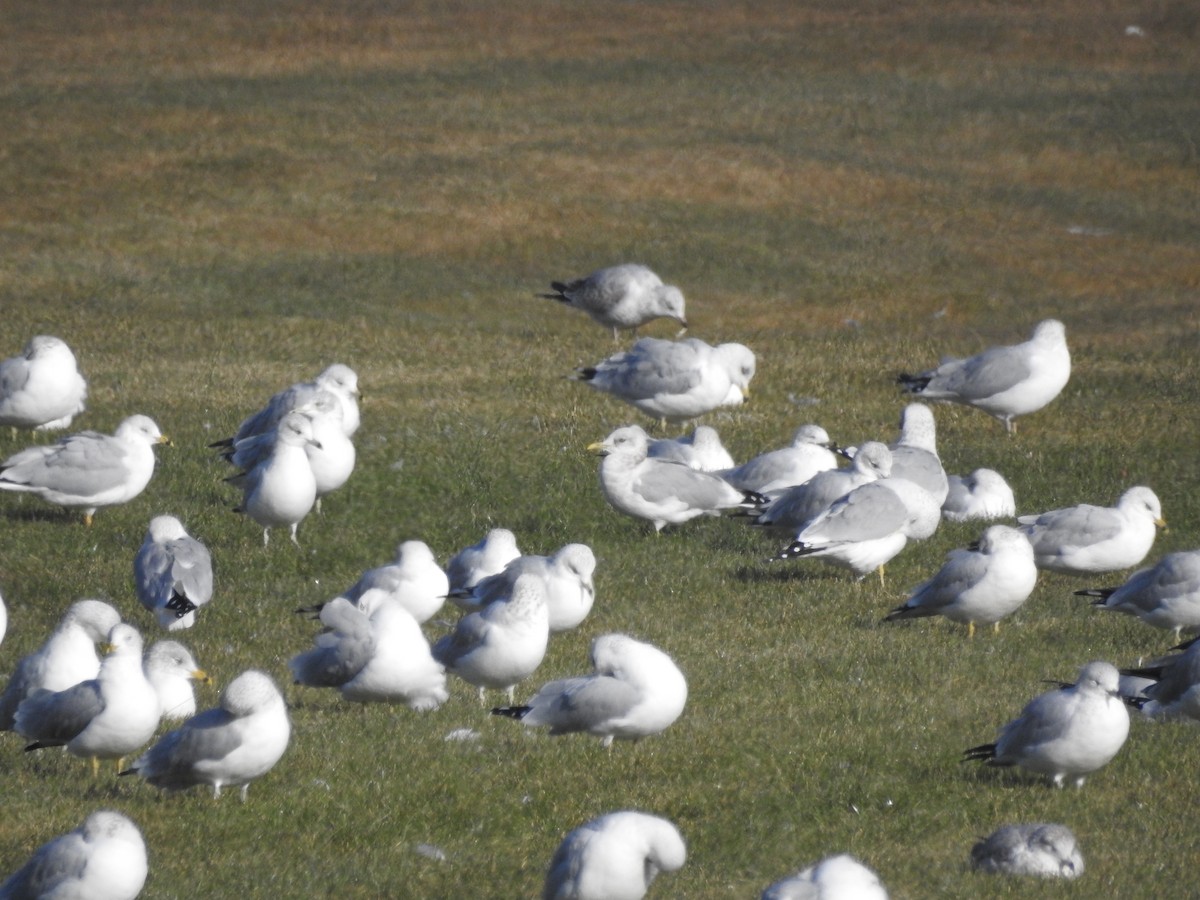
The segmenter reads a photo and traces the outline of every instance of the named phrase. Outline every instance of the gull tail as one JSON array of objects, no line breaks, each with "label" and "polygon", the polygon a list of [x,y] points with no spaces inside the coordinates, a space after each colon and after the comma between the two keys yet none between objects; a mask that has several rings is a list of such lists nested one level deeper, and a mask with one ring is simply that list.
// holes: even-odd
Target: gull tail
[{"label": "gull tail", "polygon": [[555,281],[550,283],[553,293],[539,293],[537,296],[541,298],[554,300],[568,304],[572,301],[566,295],[566,291],[570,288],[567,284]]},{"label": "gull tail", "polygon": [[173,592],[172,596],[164,606],[173,612],[176,619],[182,618],[188,614],[198,609],[197,605],[191,601],[184,595],[177,592]]},{"label": "gull tail", "polygon": [[1096,588],[1073,591],[1073,595],[1077,596],[1095,598],[1092,605],[1097,606],[1104,606],[1106,601],[1116,590],[1116,588]]},{"label": "gull tail", "polygon": [[777,556],[773,557],[768,561],[776,561],[792,559],[808,555],[816,552],[818,548],[814,546],[798,540],[785,547]]},{"label": "gull tail", "polygon": [[991,764],[995,764],[996,743],[989,743],[976,746],[965,750],[961,761],[985,761]]},{"label": "gull tail", "polygon": [[311,606],[296,608],[293,613],[297,614],[304,615],[312,619],[319,619],[322,610],[325,604],[320,603]]},{"label": "gull tail", "polygon": [[924,391],[928,386],[932,377],[930,374],[910,374],[902,373],[897,376],[896,381],[902,388],[904,392],[912,394],[918,394]]},{"label": "gull tail", "polygon": [[592,381],[595,377],[597,373],[596,367],[579,367],[568,377],[574,380],[578,380],[588,382]]},{"label": "gull tail", "polygon": [[519,720],[524,718],[531,710],[532,706],[514,706],[512,707],[496,707],[491,710],[491,714],[502,716]]}]

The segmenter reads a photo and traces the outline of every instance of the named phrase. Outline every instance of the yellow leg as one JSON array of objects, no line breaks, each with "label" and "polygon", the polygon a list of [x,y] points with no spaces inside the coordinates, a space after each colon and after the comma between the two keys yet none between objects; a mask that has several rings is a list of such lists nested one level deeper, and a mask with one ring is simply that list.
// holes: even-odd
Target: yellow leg
[{"label": "yellow leg", "polygon": [[99,759],[93,755],[90,760],[93,778],[95,779],[99,777]]},{"label": "yellow leg", "polygon": [[86,527],[91,527],[93,523],[93,514],[90,512],[85,512],[84,517],[84,523]]},{"label": "yellow leg", "polygon": [[975,623],[971,620],[968,624],[968,638],[973,639],[975,631]]},{"label": "yellow leg", "polygon": [[993,623],[993,633],[998,635],[1000,631],[1000,623],[998,619],[997,621]]}]

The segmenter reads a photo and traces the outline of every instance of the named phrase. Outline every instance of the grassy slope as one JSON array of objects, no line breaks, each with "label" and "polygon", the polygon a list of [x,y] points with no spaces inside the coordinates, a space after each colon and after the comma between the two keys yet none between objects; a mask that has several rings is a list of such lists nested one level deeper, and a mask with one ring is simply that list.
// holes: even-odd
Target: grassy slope
[{"label": "grassy slope", "polygon": [[[1122,4],[946,4],[920,11],[877,4],[560,4],[351,5],[127,2],[67,12],[57,5],[14,2],[0,36],[1,346],[7,356],[35,332],[58,333],[76,348],[92,388],[84,426],[108,430],[131,411],[150,412],[175,439],[147,493],[126,507],[102,512],[91,532],[36,502],[5,498],[0,580],[11,618],[0,671],[36,645],[70,599],[104,595],[149,631],[129,588],[130,559],[152,514],[173,511],[214,549],[221,594],[186,640],[221,683],[253,664],[286,681],[286,658],[308,645],[313,629],[289,610],[330,596],[408,537],[424,538],[443,559],[497,523],[513,528],[528,553],[583,539],[599,555],[597,610],[579,632],[556,638],[536,682],[583,669],[591,636],[628,630],[671,651],[692,681],[689,711],[665,736],[607,753],[587,739],[550,740],[485,716],[464,684],[437,713],[348,708],[324,693],[294,693],[295,740],[283,762],[240,803],[91,779],[77,759],[23,756],[14,736],[1,758],[0,872],[101,804],[126,810],[145,829],[153,861],[146,896],[532,896],[560,836],[587,817],[630,805],[670,816],[689,840],[690,862],[656,889],[657,896],[746,897],[799,864],[845,849],[875,866],[895,896],[1150,895],[1193,883],[1196,736],[1189,726],[1136,723],[1126,749],[1079,793],[958,765],[961,748],[985,740],[1050,678],[1068,678],[1089,658],[1126,662],[1166,648],[1166,637],[1133,621],[1091,614],[1069,595],[1079,582],[1050,575],[998,638],[931,623],[881,628],[879,617],[978,529],[950,526],[893,562],[886,591],[813,564],[766,568],[774,543],[721,520],[696,523],[656,538],[602,504],[585,446],[637,414],[561,377],[613,349],[603,330],[531,296],[550,280],[627,258],[649,262],[686,291],[694,336],[748,343],[760,356],[752,406],[712,418],[738,459],[784,442],[796,424],[815,418],[844,442],[891,435],[901,402],[889,382],[896,370],[1018,339],[1049,314],[1066,321],[1076,369],[1064,396],[1011,439],[979,413],[939,408],[940,446],[950,471],[991,465],[1011,477],[1022,511],[1113,498],[1129,483],[1153,485],[1173,526],[1153,554],[1197,546],[1197,213],[1197,19],[1184,3],[1154,3],[1139,20],[1145,39],[1122,33],[1134,20]],[[367,393],[355,479],[302,527],[302,553],[279,538],[265,551],[204,448],[273,391],[337,359],[356,367]],[[1089,872],[1080,886],[1006,884],[964,870],[972,839],[1013,820],[1063,820],[1081,835]],[[482,732],[476,744],[443,742],[459,726]],[[415,852],[425,842],[445,851],[441,863]]]}]

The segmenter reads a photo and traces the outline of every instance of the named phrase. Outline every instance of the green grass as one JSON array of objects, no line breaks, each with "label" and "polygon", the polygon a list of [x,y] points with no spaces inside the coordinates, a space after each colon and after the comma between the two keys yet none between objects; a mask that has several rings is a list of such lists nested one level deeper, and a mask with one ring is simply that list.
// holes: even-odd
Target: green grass
[{"label": "green grass", "polygon": [[[353,708],[327,693],[289,689],[295,735],[286,757],[239,802],[90,777],[85,763],[63,754],[23,755],[15,735],[0,742],[0,873],[101,805],[125,810],[145,831],[152,861],[145,896],[534,897],[557,841],[579,822],[628,806],[671,817],[689,841],[689,864],[655,886],[655,897],[752,897],[775,878],[833,852],[851,851],[877,870],[895,897],[1157,896],[1188,891],[1194,880],[1194,727],[1135,722],[1126,748],[1081,790],[1051,791],[1034,778],[958,764],[962,748],[985,741],[1051,678],[1069,678],[1090,658],[1126,664],[1166,648],[1169,637],[1131,620],[1095,614],[1069,593],[1083,582],[1050,574],[997,637],[929,621],[882,627],[880,617],[979,529],[949,525],[890,564],[886,590],[811,563],[765,566],[777,544],[730,521],[694,522],[658,537],[604,505],[586,446],[639,414],[564,377],[613,350],[610,336],[580,316],[533,297],[552,280],[624,260],[647,262],[684,289],[694,336],[749,344],[760,358],[751,406],[709,417],[738,460],[786,442],[796,424],[815,419],[843,443],[893,435],[902,401],[891,382],[897,371],[1021,338],[1047,315],[1065,321],[1076,367],[1064,395],[1011,438],[979,412],[938,407],[939,447],[951,472],[989,465],[1010,477],[1022,512],[1112,499],[1134,482],[1156,488],[1171,526],[1151,554],[1196,547],[1200,510],[1197,452],[1200,83],[1194,10],[1167,0],[1138,15],[1119,3],[882,5],[665,3],[381,4],[122,2],[73,8],[16,0],[0,33],[0,351],[10,356],[34,333],[57,333],[75,348],[91,387],[82,427],[109,430],[130,412],[150,413],[173,438],[146,493],[125,507],[100,512],[92,529],[31,499],[0,497],[0,586],[11,612],[0,673],[33,648],[75,597],[104,596],[153,636],[131,590],[131,559],[153,514],[173,512],[214,551],[219,594],[184,639],[221,685],[251,665],[287,682],[286,659],[310,645],[313,627],[290,611],[334,595],[407,538],[423,538],[443,560],[496,524],[512,528],[527,553],[584,540],[598,555],[596,609],[579,631],[557,637],[531,685],[583,669],[593,636],[624,630],[665,648],[690,677],[689,708],[665,735],[607,752],[584,737],[551,738],[487,716],[462,682],[437,712]],[[301,527],[302,552],[236,516],[223,469],[205,448],[275,391],[336,361],[356,367],[366,394],[355,477]],[[1080,835],[1088,871],[1077,885],[1011,883],[967,871],[970,844],[1005,821],[1062,820]],[[472,744],[443,741],[461,726],[481,732]]]}]

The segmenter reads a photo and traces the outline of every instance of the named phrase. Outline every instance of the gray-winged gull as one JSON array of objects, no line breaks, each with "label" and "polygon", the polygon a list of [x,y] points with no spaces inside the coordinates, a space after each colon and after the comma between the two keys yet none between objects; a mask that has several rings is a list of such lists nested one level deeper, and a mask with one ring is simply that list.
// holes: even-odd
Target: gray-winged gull
[{"label": "gray-winged gull", "polygon": [[83,508],[85,524],[90,525],[97,509],[126,503],[138,496],[149,483],[155,468],[154,444],[168,443],[153,420],[142,414],[125,418],[112,436],[89,431],[72,434],[51,445],[31,447],[15,454],[0,464],[0,490],[30,493],[49,503],[65,507]]},{"label": "gray-winged gull", "polygon": [[610,813],[590,821],[574,829],[562,840],[551,859],[542,894],[543,900],[641,900],[659,873],[676,871],[684,865],[687,855],[685,842],[674,824],[661,817],[631,810]]},{"label": "gray-winged gull", "polygon": [[213,571],[211,555],[202,543],[189,535],[178,517],[162,515],[151,519],[146,535],[133,563],[135,592],[142,606],[152,613],[160,626],[169,631],[191,628],[194,623],[196,611],[210,601],[213,593]]},{"label": "gray-winged gull", "polygon": [[241,800],[246,800],[249,783],[270,771],[286,751],[290,738],[291,728],[284,699],[270,677],[258,670],[248,670],[233,680],[222,693],[220,706],[198,714],[161,738],[121,775],[137,775],[153,785],[168,790],[180,790],[203,784],[212,785],[215,798],[224,786],[241,786]]},{"label": "gray-winged gull", "polygon": [[21,354],[0,362],[0,425],[13,428],[50,431],[69,427],[74,417],[84,411],[87,392],[86,382],[78,370],[75,356],[66,343],[55,336],[38,335],[28,341]]},{"label": "gray-winged gull", "polygon": [[213,443],[211,447],[233,447],[237,441],[253,436],[271,432],[287,414],[310,402],[318,392],[325,390],[335,395],[341,404],[343,412],[341,424],[347,437],[352,436],[358,429],[360,422],[358,377],[354,370],[344,364],[332,364],[311,381],[296,383],[272,396],[264,407],[245,419],[231,438]]},{"label": "gray-winged gull", "polygon": [[1096,598],[1092,605],[1099,609],[1129,614],[1154,627],[1173,630],[1177,641],[1184,630],[1193,631],[1200,630],[1200,549],[1166,554],[1154,565],[1137,571],[1124,583],[1118,587],[1096,588],[1075,591],[1077,595]]},{"label": "gray-winged gull", "polygon": [[1100,507],[1087,504],[1019,517],[1020,529],[1026,534],[1034,548],[1038,568],[1068,574],[1085,575],[1125,569],[1141,563],[1153,545],[1158,527],[1165,527],[1160,501],[1150,487],[1136,486],[1124,491],[1115,507]]},{"label": "gray-winged gull", "polygon": [[544,298],[556,300],[585,313],[599,324],[612,329],[614,340],[618,339],[620,329],[635,329],[656,318],[671,318],[687,329],[684,296],[678,287],[663,283],[662,279],[648,267],[638,264],[622,264],[601,269],[584,277],[565,282],[551,281],[552,293],[538,295]]},{"label": "gray-winged gull", "polygon": [[992,520],[1000,518],[1014,518],[1016,514],[1015,498],[1012,489],[1002,475],[994,470],[986,468],[977,468],[965,476],[948,475],[948,493],[942,504],[942,514],[948,521],[961,522],[972,520]]},{"label": "gray-winged gull", "polygon": [[316,497],[315,479],[305,451],[307,445],[315,442],[310,421],[300,413],[290,412],[277,425],[272,450],[252,468],[226,480],[242,490],[244,500],[235,510],[247,515],[263,528],[263,542],[265,547],[269,540],[269,529],[274,526],[288,526],[292,543],[298,546],[297,527],[313,508]]},{"label": "gray-winged gull", "polygon": [[452,593],[449,598],[463,610],[470,612],[511,597],[517,578],[526,573],[533,573],[543,580],[551,634],[568,630],[580,625],[593,606],[595,597],[594,574],[596,563],[594,552],[586,544],[572,543],[563,546],[549,556],[523,555],[509,562],[503,571],[483,579],[470,590]]},{"label": "gray-winged gull", "polygon": [[760,900],[887,900],[888,895],[877,874],[855,858],[847,854],[839,854],[824,859],[768,887],[760,896]]},{"label": "gray-winged gull", "polygon": [[995,743],[979,745],[964,751],[964,760],[982,761],[992,766],[1019,766],[1029,771],[1050,777],[1055,787],[1062,787],[1065,780],[1073,780],[1077,788],[1082,786],[1086,776],[1109,763],[1125,742],[1129,728],[1129,718],[1125,703],[1118,694],[1119,672],[1108,662],[1094,661],[1083,666],[1076,683],[1039,695],[1027,704],[1020,715],[1002,728]]},{"label": "gray-winged gull", "polygon": [[815,424],[804,424],[797,429],[789,446],[769,451],[755,457],[740,466],[729,468],[718,473],[736,487],[774,497],[792,487],[806,483],[820,472],[838,469],[838,457],[833,451],[834,444],[825,429]]},{"label": "gray-winged gull", "polygon": [[722,443],[718,432],[714,427],[706,425],[696,425],[690,434],[675,438],[667,438],[652,440],[648,447],[648,456],[669,461],[678,462],[700,471],[713,472],[734,467],[733,459]]},{"label": "gray-winged gull", "polygon": [[368,591],[383,591],[390,600],[401,604],[420,624],[428,621],[443,607],[446,596],[450,592],[449,579],[446,573],[438,564],[432,550],[425,542],[418,540],[405,540],[397,546],[394,560],[390,563],[365,570],[356,582],[339,595],[356,604]]},{"label": "gray-winged gull", "polygon": [[1082,875],[1085,868],[1075,835],[1067,826],[1053,823],[1007,824],[974,845],[971,852],[971,866],[982,872],[1015,876],[1058,877],[1072,879]]},{"label": "gray-winged gull", "polygon": [[622,634],[607,634],[594,639],[591,649],[592,674],[553,681],[542,687],[535,696],[522,706],[493,709],[493,713],[517,719],[529,727],[547,726],[551,735],[581,732],[602,737],[604,746],[610,746],[614,738],[633,740],[662,732],[676,720],[683,711],[688,695],[687,680],[673,660],[657,647]]},{"label": "gray-winged gull", "polygon": [[193,682],[211,683],[211,678],[198,665],[190,650],[175,640],[164,640],[156,642],[146,649],[143,658],[143,669],[147,679],[153,687],[158,698],[162,720],[179,720],[191,717],[196,710]]},{"label": "gray-winged gull", "polygon": [[515,536],[511,530],[504,528],[493,528],[480,541],[461,550],[448,561],[446,568],[450,592],[472,589],[483,578],[502,571],[509,562],[521,555]]},{"label": "gray-winged gull", "polygon": [[1125,694],[1127,701],[1148,716],[1163,718],[1185,717],[1200,722],[1200,640],[1194,639],[1181,646],[1182,652],[1168,655],[1135,668],[1121,670],[1123,692],[1129,679],[1139,679],[1137,695],[1132,698]]},{"label": "gray-winged gull", "polygon": [[864,484],[891,476],[891,451],[882,442],[868,441],[858,448],[848,468],[825,470],[814,475],[808,481],[785,490],[775,497],[753,521],[755,525],[797,533],[816,517],[854,489]]},{"label": "gray-winged gull", "polygon": [[969,358],[946,361],[936,368],[915,375],[901,374],[897,380],[906,392],[931,400],[945,400],[975,407],[1002,421],[1010,434],[1016,431],[1015,417],[1041,410],[1059,395],[1069,379],[1071,367],[1064,326],[1059,320],[1049,319],[1041,322],[1035,327],[1029,340],[1018,345],[993,347]]}]

